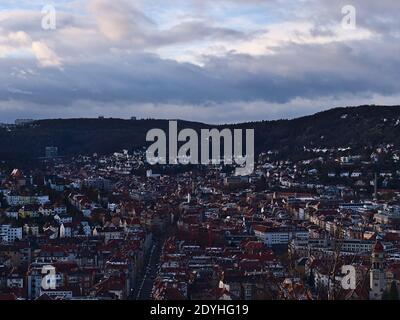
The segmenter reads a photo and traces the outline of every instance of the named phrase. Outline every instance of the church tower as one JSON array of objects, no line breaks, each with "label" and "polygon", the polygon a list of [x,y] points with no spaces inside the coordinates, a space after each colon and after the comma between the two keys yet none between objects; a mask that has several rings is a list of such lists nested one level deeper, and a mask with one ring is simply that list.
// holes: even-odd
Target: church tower
[{"label": "church tower", "polygon": [[371,263],[372,263],[370,271],[370,291],[369,296],[370,300],[381,300],[386,287],[385,261],[384,249],[380,241],[377,241],[373,247],[371,258]]},{"label": "church tower", "polygon": [[60,228],[59,229],[59,236],[60,238],[64,238],[65,236],[65,229],[64,224],[61,224]]}]

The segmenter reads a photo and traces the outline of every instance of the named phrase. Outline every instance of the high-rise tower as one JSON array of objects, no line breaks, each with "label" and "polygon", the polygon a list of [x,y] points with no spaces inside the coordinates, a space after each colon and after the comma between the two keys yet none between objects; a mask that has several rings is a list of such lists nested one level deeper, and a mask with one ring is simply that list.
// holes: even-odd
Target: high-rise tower
[{"label": "high-rise tower", "polygon": [[381,300],[386,287],[385,261],[385,255],[383,246],[379,240],[378,240],[373,247],[371,258],[370,281],[370,292],[369,296],[371,300]]}]

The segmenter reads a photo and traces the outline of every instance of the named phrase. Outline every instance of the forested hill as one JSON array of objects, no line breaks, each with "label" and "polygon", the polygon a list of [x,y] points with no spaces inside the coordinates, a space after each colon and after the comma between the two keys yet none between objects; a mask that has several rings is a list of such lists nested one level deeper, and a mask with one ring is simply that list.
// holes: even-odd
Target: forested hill
[{"label": "forested hill", "polygon": [[[400,108],[396,106],[361,106],[333,109],[312,115],[291,120],[263,121],[224,126],[207,125],[195,122],[179,121],[179,129],[188,128],[198,129],[203,128],[255,128],[256,152],[276,149],[289,156],[299,154],[305,147],[332,147],[351,146],[355,149],[382,144],[394,144],[400,147]],[[96,153],[105,154],[124,149],[132,150],[134,148],[147,145],[145,139],[146,134],[150,129],[159,128],[167,131],[168,125],[168,120],[140,120],[100,119],[66,119],[42,120],[16,127],[0,127],[0,160],[27,159],[32,159],[44,156],[45,146],[58,146],[60,155],[65,156]]]}]

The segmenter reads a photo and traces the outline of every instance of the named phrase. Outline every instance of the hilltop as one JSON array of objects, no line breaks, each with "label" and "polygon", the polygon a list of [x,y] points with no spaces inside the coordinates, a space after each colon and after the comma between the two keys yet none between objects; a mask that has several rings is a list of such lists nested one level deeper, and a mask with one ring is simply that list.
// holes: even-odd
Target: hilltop
[{"label": "hilltop", "polygon": [[[256,151],[278,150],[283,154],[295,157],[301,153],[305,147],[335,147],[350,146],[354,149],[360,149],[366,147],[372,147],[382,144],[393,144],[400,147],[400,108],[396,106],[361,106],[355,107],[338,108],[291,120],[263,121],[219,126],[211,125],[196,122],[178,121],[178,129],[191,128],[198,130],[202,128],[255,128],[255,135]],[[91,154],[95,152],[103,155],[123,149],[131,149],[146,146],[145,136],[149,129],[158,128],[168,130],[168,120],[131,120],[99,118],[100,119],[65,119],[43,120],[20,126],[0,129],[0,138],[2,142],[0,152],[0,160],[33,159],[43,156],[45,146],[57,146],[61,156],[71,156],[79,154]]]}]

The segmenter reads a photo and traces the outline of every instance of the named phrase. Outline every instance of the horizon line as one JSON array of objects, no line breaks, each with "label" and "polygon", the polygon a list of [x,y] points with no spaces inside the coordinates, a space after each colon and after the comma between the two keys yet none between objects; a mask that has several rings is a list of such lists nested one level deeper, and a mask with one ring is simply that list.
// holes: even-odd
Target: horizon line
[{"label": "horizon line", "polygon": [[250,123],[265,122],[282,121],[286,121],[298,119],[332,111],[341,109],[364,108],[368,107],[385,108],[391,108],[400,107],[400,104],[392,105],[381,105],[371,104],[369,105],[348,106],[338,107],[334,107],[324,110],[308,114],[297,116],[285,118],[271,119],[265,119],[249,121],[239,122],[212,123],[208,123],[196,120],[192,120],[181,118],[164,118],[142,117],[142,118],[134,116],[127,118],[108,116],[101,115],[89,117],[80,117],[76,118],[72,117],[38,118],[28,118],[30,117],[22,118],[15,118],[14,121],[10,120],[12,122],[0,122],[0,125],[17,125],[17,122],[22,122],[19,124],[23,124],[24,120],[27,123],[43,121],[70,120],[111,120],[134,121],[175,121],[190,122],[209,125],[215,125],[219,126],[224,125],[230,125]]}]

